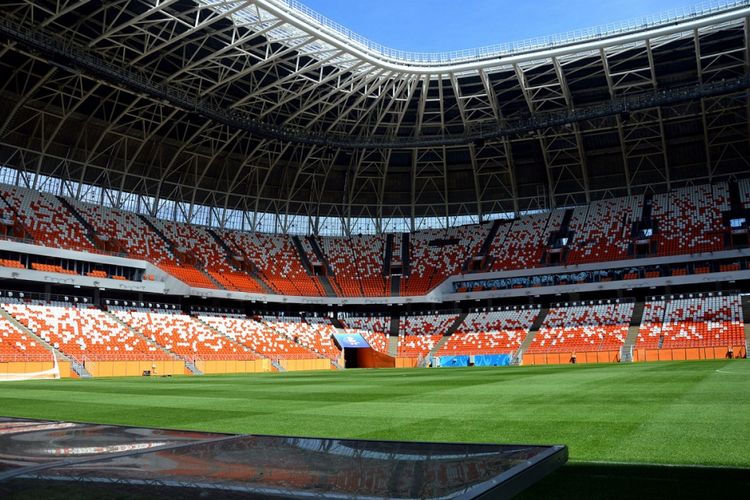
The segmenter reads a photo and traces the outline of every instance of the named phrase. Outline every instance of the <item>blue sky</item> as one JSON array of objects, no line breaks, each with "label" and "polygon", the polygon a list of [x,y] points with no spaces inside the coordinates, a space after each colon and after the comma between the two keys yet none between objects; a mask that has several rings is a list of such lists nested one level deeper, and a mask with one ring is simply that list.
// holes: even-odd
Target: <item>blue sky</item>
[{"label": "blue sky", "polygon": [[676,8],[690,7],[699,4],[699,0],[434,0],[299,0],[312,9],[376,42],[392,48],[415,51],[439,51],[465,49],[547,35],[555,34],[658,13]]}]

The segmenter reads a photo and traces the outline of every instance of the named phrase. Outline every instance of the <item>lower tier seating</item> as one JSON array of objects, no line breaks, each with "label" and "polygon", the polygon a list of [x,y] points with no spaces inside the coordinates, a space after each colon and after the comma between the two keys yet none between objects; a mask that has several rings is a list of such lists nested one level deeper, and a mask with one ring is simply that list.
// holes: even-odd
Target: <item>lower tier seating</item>
[{"label": "lower tier seating", "polygon": [[411,357],[426,356],[441,339],[458,318],[458,314],[429,314],[425,315],[418,315],[404,316],[400,318],[399,323],[398,357]]},{"label": "lower tier seating", "polygon": [[114,307],[111,312],[118,318],[150,339],[186,360],[249,360],[258,359],[251,352],[228,337],[216,332],[192,317],[175,311],[149,308],[136,308]]},{"label": "lower tier seating", "polygon": [[340,358],[341,353],[340,349],[333,343],[332,336],[336,329],[324,318],[303,318],[296,316],[277,317],[268,315],[263,317],[264,323],[277,332],[312,351],[333,360]]},{"label": "lower tier seating", "polygon": [[260,319],[251,319],[239,314],[212,314],[204,313],[199,316],[199,319],[254,352],[265,357],[275,360],[282,359],[308,359],[317,357],[314,353],[283,335],[278,333]]},{"label": "lower tier seating", "polygon": [[710,294],[706,295],[692,294],[648,301],[645,305],[643,318],[635,347],[644,349],[745,346],[745,339],[741,300],[740,295],[726,295]]},{"label": "lower tier seating", "polygon": [[539,308],[516,308],[503,310],[475,312],[468,314],[457,330],[437,352],[437,356],[488,354],[512,354],[519,349],[531,326],[539,313]]},{"label": "lower tier seating", "polygon": [[13,301],[1,305],[22,324],[64,354],[79,362],[90,361],[125,360],[166,360],[172,358],[154,343],[126,328],[106,313],[90,305],[61,302],[43,302],[37,301],[29,302]]},{"label": "lower tier seating", "polygon": [[526,352],[532,354],[537,353],[574,352],[618,350],[625,342],[633,312],[634,302],[599,302],[551,308],[540,329],[532,340]]},{"label": "lower tier seating", "polygon": [[6,318],[0,315],[0,362],[18,362],[51,361],[53,358],[53,353]]},{"label": "lower tier seating", "polygon": [[340,319],[346,327],[346,332],[351,332],[358,333],[364,337],[373,349],[383,353],[388,353],[388,332],[390,329],[391,318],[383,316],[351,316]]}]

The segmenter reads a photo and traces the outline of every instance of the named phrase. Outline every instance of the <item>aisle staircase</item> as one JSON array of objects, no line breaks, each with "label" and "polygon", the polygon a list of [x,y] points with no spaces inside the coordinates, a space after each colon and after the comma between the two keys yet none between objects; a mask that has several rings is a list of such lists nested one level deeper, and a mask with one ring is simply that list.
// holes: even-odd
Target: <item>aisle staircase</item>
[{"label": "aisle staircase", "polygon": [[446,344],[450,337],[451,336],[446,334],[435,344],[429,352],[427,356],[428,360],[429,359],[435,356],[438,351],[442,348],[442,346]]},{"label": "aisle staircase", "polygon": [[391,318],[390,331],[388,347],[388,354],[393,357],[396,357],[398,353],[398,345],[399,323],[399,316],[394,314]]},{"label": "aisle staircase", "polygon": [[549,311],[549,308],[541,308],[539,314],[532,324],[520,347],[513,356],[511,361],[511,365],[521,365],[523,360],[523,356],[541,327]]},{"label": "aisle staircase", "polygon": [[62,360],[71,363],[71,367],[76,374],[81,378],[91,378],[91,374],[86,369],[83,364],[63,353],[54,347],[33,331],[24,325],[13,316],[6,310],[0,306],[0,315],[6,318],[11,323],[28,336],[49,350],[58,361]]},{"label": "aisle staircase", "polygon": [[629,363],[633,362],[633,353],[639,332],[645,306],[645,302],[639,302],[641,301],[635,303],[631,320],[629,325],[628,334],[623,345],[620,349],[620,363]]},{"label": "aisle staircase", "polygon": [[183,359],[177,354],[149,338],[138,330],[132,327],[127,323],[114,314],[107,310],[103,310],[104,313],[109,316],[111,320],[119,324],[139,338],[145,341],[150,344],[154,344],[158,349],[167,354],[173,358],[179,360]]}]

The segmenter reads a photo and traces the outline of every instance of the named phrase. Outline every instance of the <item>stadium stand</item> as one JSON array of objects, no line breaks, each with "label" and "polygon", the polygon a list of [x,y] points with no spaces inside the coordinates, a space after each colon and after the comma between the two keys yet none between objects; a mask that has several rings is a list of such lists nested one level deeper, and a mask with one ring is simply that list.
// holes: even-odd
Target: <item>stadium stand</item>
[{"label": "stadium stand", "polygon": [[215,332],[192,317],[173,310],[148,308],[144,307],[127,307],[115,306],[109,310],[122,321],[148,338],[188,361],[199,360],[249,360],[258,359],[255,355],[229,338]]},{"label": "stadium stand", "polygon": [[297,250],[288,235],[274,235],[259,233],[248,233],[224,230],[217,231],[220,235],[236,253],[251,263],[258,271],[263,280],[277,293],[289,295],[298,295],[321,296],[325,294],[317,280],[308,275],[302,264]]},{"label": "stadium stand", "polygon": [[0,259],[0,266],[21,269],[26,269],[26,265],[25,267],[20,261],[11,259]]},{"label": "stadium stand", "polygon": [[332,360],[340,358],[341,352],[331,338],[336,329],[327,319],[318,317],[310,317],[304,318],[297,316],[287,316],[279,317],[267,315],[262,317],[265,324],[280,334],[307,348],[307,349]]},{"label": "stadium stand", "polygon": [[575,352],[617,350],[623,345],[628,333],[629,324],[634,310],[634,301],[620,302],[598,301],[578,305],[554,307],[550,309],[541,327],[532,340],[526,353]]},{"label": "stadium stand", "polygon": [[658,225],[655,237],[659,255],[718,251],[723,249],[725,228],[722,219],[722,213],[729,210],[729,195],[726,182],[713,185],[702,185],[675,190],[668,193],[653,195],[653,217]]},{"label": "stadium stand", "polygon": [[548,240],[552,232],[559,230],[564,214],[564,210],[555,210],[551,212],[527,215],[516,219],[506,233],[502,234],[498,232],[491,245],[490,253],[493,258],[491,267],[491,271],[512,270],[539,267]]},{"label": "stadium stand", "polygon": [[154,343],[145,339],[124,327],[106,313],[91,305],[65,302],[50,302],[36,301],[24,302],[6,299],[0,306],[21,323],[58,350],[79,362],[92,361],[135,360],[166,360],[172,358]]},{"label": "stadium stand", "polygon": [[270,326],[260,319],[251,319],[239,314],[227,314],[201,313],[197,318],[259,355],[275,360],[284,359],[303,359],[316,357],[314,353],[286,337],[276,332],[274,328]]},{"label": "stadium stand", "polygon": [[[28,335],[5,317],[0,316],[0,362],[29,361],[49,361],[53,355],[53,353]],[[0,306],[5,307],[5,303]]]},{"label": "stadium stand", "polygon": [[173,264],[176,260],[163,239],[142,219],[137,214],[115,208],[79,202],[69,198],[67,200],[95,230],[98,237],[108,242],[118,251],[134,258],[144,259],[156,265],[165,264]]},{"label": "stadium stand", "polygon": [[317,238],[326,257],[334,273],[333,278],[341,296],[383,296],[388,295],[388,281],[383,277],[384,235],[376,236],[356,236],[349,238],[337,238],[329,237]]},{"label": "stadium stand", "polygon": [[254,293],[264,293],[263,288],[249,276],[235,268],[229,261],[226,252],[205,227],[150,218],[151,223],[165,235],[173,244],[178,254],[186,256],[197,265],[198,269],[193,269],[193,266],[185,265],[178,266],[166,264],[161,267],[172,274],[177,273],[186,281],[205,288],[217,288],[217,284],[224,289]]},{"label": "stadium stand", "polygon": [[373,349],[383,353],[388,353],[388,331],[390,327],[391,318],[386,316],[349,316],[341,319],[341,322],[346,326],[345,331],[358,333],[364,337]]},{"label": "stadium stand", "polygon": [[738,183],[740,194],[740,200],[742,207],[746,209],[750,209],[750,179],[739,179]]},{"label": "stadium stand", "polygon": [[390,279],[383,276],[383,265],[385,250],[385,235],[378,235],[376,236],[353,236],[348,241],[351,250],[356,259],[358,275],[361,281],[361,285],[364,296],[369,297],[385,296],[390,295]]},{"label": "stadium stand", "polygon": [[12,209],[36,242],[48,247],[87,251],[94,252],[96,247],[88,237],[85,229],[82,225],[57,198],[50,194],[14,186],[0,185],[0,195],[6,204]]},{"label": "stadium stand", "polygon": [[410,275],[403,281],[402,295],[423,295],[440,283],[449,276],[462,272],[463,266],[469,258],[478,252],[487,235],[489,229],[489,225],[469,225],[450,228],[446,230],[426,230],[412,234],[410,238]]},{"label": "stadium stand", "polygon": [[646,303],[637,341],[635,347],[650,349],[744,346],[745,340],[741,299],[740,295],[693,294],[655,300],[651,300]]},{"label": "stadium stand", "polygon": [[430,351],[441,339],[458,318],[458,314],[448,313],[435,313],[423,315],[414,315],[402,316],[399,321],[398,357],[415,357],[427,355]]},{"label": "stadium stand", "polygon": [[590,204],[584,218],[579,219],[575,217],[571,222],[571,230],[574,234],[570,252],[567,262],[573,264],[628,259],[628,246],[632,241],[631,235],[633,222],[637,221],[641,218],[643,196],[634,196],[595,201]]},{"label": "stadium stand", "polygon": [[486,354],[511,354],[518,350],[532,325],[539,313],[539,307],[534,308],[517,308],[493,311],[472,312],[467,315],[463,322],[436,354],[440,356]]},{"label": "stadium stand", "polygon": [[[11,204],[4,209],[19,213],[25,227],[43,244],[88,251],[103,251],[91,243],[88,234],[110,251],[149,261],[191,286],[210,289],[290,295],[323,296],[327,294],[319,278],[308,272],[304,258],[317,267],[322,264],[309,238],[300,238],[300,247],[296,247],[291,236],[216,229],[216,237],[208,228],[144,217],[120,210],[66,199],[64,204],[55,196],[6,185],[0,193]],[[724,215],[731,208],[728,183],[688,187],[651,197],[651,220],[658,256],[723,250],[726,233]],[[567,227],[569,238],[567,264],[579,264],[632,258],[633,229],[643,214],[644,196],[633,196],[598,201],[574,208]],[[482,224],[435,230],[424,230],[409,235],[409,261],[398,292],[402,295],[419,295],[427,293],[447,278],[464,272],[467,261],[479,254],[493,224]],[[401,234],[394,234],[390,262],[385,263],[387,235],[361,236],[347,238],[315,237],[331,270],[329,293],[351,297],[391,295],[391,278],[384,277],[384,270],[393,265],[401,265]],[[531,214],[498,225],[487,254],[490,271],[527,269],[542,266],[552,235],[559,232],[567,211],[561,209],[550,212]],[[55,273],[75,274],[63,266],[44,263],[30,263],[30,268]],[[647,270],[642,277],[659,277],[658,270]],[[695,272],[711,272],[707,266],[696,266]],[[739,182],[742,194],[749,183]],[[0,264],[20,268],[19,263]],[[637,273],[625,277],[637,278]]]}]

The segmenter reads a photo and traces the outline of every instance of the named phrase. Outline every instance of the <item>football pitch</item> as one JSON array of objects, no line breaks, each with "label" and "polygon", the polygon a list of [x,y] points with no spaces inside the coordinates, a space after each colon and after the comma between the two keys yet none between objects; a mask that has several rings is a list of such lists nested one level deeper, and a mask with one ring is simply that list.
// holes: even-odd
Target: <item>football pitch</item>
[{"label": "football pitch", "polygon": [[[694,470],[715,471],[732,470],[741,477],[750,477],[750,362],[743,360],[600,365],[581,365],[487,368],[379,370],[279,373],[254,375],[157,378],[135,378],[10,382],[0,384],[0,415],[221,432],[399,440],[541,444],[567,444],[572,465],[563,469],[595,467],[607,469],[607,484],[613,484],[611,471],[631,477],[636,470],[670,470],[672,476],[684,473],[683,486],[695,479]],[[580,483],[580,479],[559,477],[553,481]],[[658,496],[660,490],[648,489]],[[583,474],[590,479],[592,471]]]}]

